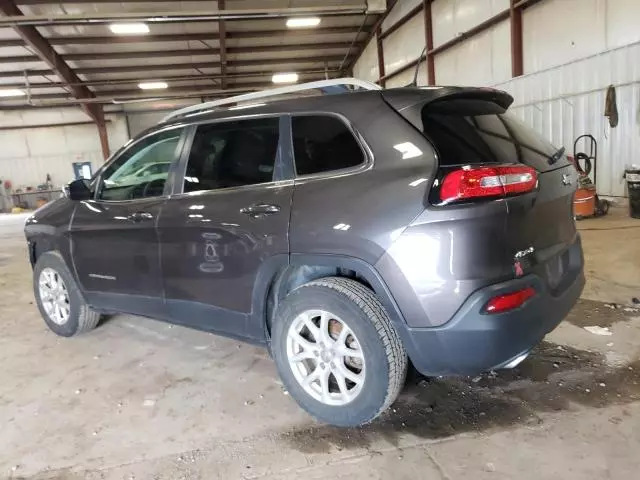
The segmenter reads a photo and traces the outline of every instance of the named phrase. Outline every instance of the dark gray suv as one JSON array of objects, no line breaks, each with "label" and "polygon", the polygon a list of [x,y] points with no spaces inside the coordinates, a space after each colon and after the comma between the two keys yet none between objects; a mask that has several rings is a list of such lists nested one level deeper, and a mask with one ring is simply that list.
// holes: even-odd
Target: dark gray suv
[{"label": "dark gray suv", "polygon": [[[409,361],[425,376],[466,375],[517,365],[561,321],[577,301],[584,285],[582,249],[571,212],[577,174],[562,152],[506,112],[513,99],[506,93],[489,89],[442,87],[362,91],[206,109],[176,116],[141,134],[118,151],[90,181],[78,180],[68,186],[65,197],[40,209],[27,221],[26,230],[37,304],[48,326],[59,335],[70,336],[95,328],[102,313],[123,312],[167,321],[267,346],[275,361],[285,387],[303,408],[324,422],[347,427],[370,422],[394,402],[403,385]],[[150,164],[171,163],[163,175],[132,175]]]}]

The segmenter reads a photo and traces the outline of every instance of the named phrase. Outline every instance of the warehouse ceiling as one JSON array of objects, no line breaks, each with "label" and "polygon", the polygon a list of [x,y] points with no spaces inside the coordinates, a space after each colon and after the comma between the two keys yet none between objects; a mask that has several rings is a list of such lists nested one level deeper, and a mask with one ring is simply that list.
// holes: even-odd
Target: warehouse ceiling
[{"label": "warehouse ceiling", "polygon": [[[92,118],[96,112],[94,105],[130,103],[150,99],[187,98],[211,98],[273,86],[273,75],[281,73],[297,73],[300,82],[347,75],[355,59],[364,46],[384,9],[385,2],[381,0],[289,0],[208,0],[175,2],[133,1],[112,2],[102,1],[0,0],[0,109],[80,104]],[[319,25],[300,27],[286,24],[297,23]],[[118,33],[122,30],[136,30],[136,34]]]}]

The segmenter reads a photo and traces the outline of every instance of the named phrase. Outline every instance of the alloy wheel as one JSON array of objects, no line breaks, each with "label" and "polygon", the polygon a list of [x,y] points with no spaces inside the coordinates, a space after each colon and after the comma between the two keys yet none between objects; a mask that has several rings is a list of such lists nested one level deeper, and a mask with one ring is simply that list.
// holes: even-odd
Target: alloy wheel
[{"label": "alloy wheel", "polygon": [[39,278],[39,294],[42,305],[47,315],[51,321],[58,325],[63,325],[69,320],[70,314],[70,303],[68,291],[66,285],[57,271],[51,268],[46,268],[41,271]]},{"label": "alloy wheel", "polygon": [[323,404],[335,406],[346,405],[355,399],[362,390],[366,378],[364,354],[360,343],[353,332],[344,320],[325,310],[307,310],[296,317],[289,328],[287,336],[287,359],[295,377],[306,393]]}]

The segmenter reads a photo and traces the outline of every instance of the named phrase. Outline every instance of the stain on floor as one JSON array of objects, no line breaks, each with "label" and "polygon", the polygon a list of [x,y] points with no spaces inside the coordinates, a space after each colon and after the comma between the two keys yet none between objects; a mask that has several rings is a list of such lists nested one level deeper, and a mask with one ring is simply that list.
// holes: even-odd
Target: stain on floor
[{"label": "stain on floor", "polygon": [[0,267],[7,265],[12,258],[12,257],[13,256],[9,255],[0,254]]},{"label": "stain on floor", "polygon": [[576,407],[600,408],[610,404],[627,404],[640,399],[640,360],[617,368],[608,366],[603,356],[597,353],[544,342],[532,352],[531,356],[516,369],[489,373],[476,378],[444,379],[419,378],[410,382],[392,408],[372,424],[361,428],[344,429],[327,426],[316,426],[302,430],[296,430],[282,434],[280,438],[290,446],[305,453],[327,453],[334,449],[367,448],[376,439],[382,438],[397,446],[399,436],[408,434],[427,439],[443,438],[467,432],[474,432],[517,425],[536,425],[542,422],[538,413],[572,409]]},{"label": "stain on floor", "polygon": [[611,327],[616,323],[630,320],[636,317],[640,317],[640,308],[612,303],[608,303],[584,299],[579,300],[565,320],[570,323],[581,328],[589,326]]}]

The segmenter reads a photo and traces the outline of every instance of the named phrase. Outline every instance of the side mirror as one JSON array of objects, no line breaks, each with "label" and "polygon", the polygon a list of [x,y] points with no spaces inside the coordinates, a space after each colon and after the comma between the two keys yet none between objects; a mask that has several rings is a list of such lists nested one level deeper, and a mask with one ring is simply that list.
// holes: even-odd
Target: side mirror
[{"label": "side mirror", "polygon": [[72,181],[64,187],[63,191],[65,196],[72,200],[87,200],[91,199],[92,195],[89,185],[90,185],[89,180],[83,178]]}]

